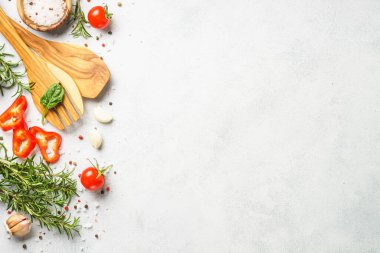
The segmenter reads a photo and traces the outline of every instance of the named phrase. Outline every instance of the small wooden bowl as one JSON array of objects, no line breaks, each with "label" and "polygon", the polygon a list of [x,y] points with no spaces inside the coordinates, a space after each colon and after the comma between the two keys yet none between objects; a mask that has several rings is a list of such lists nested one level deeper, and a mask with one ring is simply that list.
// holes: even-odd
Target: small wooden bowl
[{"label": "small wooden bowl", "polygon": [[29,26],[31,28],[35,30],[44,32],[49,31],[51,31],[57,29],[63,25],[69,17],[71,12],[72,6],[72,0],[65,0],[67,7],[63,17],[62,18],[59,22],[54,24],[50,26],[43,26],[36,24],[25,14],[24,5],[24,0],[17,0],[17,8],[19,15],[25,24]]}]

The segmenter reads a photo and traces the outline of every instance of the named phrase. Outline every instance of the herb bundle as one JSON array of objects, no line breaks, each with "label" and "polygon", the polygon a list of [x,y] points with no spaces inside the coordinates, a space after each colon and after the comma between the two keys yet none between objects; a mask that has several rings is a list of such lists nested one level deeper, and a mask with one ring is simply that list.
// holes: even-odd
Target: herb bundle
[{"label": "herb bundle", "polygon": [[72,21],[75,22],[76,22],[73,29],[71,33],[72,34],[74,38],[82,37],[86,39],[93,36],[86,30],[85,26],[88,22],[82,9],[80,4],[80,0],[77,0],[74,11],[72,17]]},{"label": "herb bundle", "polygon": [[64,232],[69,238],[73,238],[74,233],[79,234],[79,218],[75,218],[71,219],[70,215],[65,215],[64,210],[64,206],[68,204],[74,195],[77,195],[76,181],[71,178],[73,171],[67,172],[63,170],[55,174],[48,164],[44,163],[41,158],[37,163],[34,156],[28,158],[21,162],[15,158],[8,157],[7,152],[2,143],[0,147],[3,151],[4,155],[0,160],[0,201],[4,202],[9,210],[26,213],[30,215],[32,221],[35,220],[39,221],[41,227],[45,227],[49,230],[56,228],[60,233]]},{"label": "herb bundle", "polygon": [[6,59],[9,57],[14,57],[14,55],[4,52],[5,44],[0,47],[0,91],[1,95],[4,95],[4,89],[9,89],[17,85],[17,90],[13,96],[18,96],[22,95],[24,91],[30,92],[32,85],[31,83],[26,83],[21,80],[25,77],[25,73],[21,73],[14,70],[19,67],[20,61],[11,61]]}]

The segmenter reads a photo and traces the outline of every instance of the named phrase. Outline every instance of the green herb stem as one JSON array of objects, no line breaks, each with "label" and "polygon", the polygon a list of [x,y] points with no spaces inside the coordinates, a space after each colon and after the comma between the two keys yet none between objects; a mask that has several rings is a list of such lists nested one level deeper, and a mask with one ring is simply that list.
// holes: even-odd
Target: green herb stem
[{"label": "green herb stem", "polygon": [[72,34],[74,38],[82,37],[86,39],[90,37],[92,37],[85,27],[85,23],[86,25],[88,22],[82,9],[80,4],[80,0],[77,0],[72,17],[72,22],[75,22],[74,27],[71,33]]},{"label": "green herb stem", "polygon": [[14,71],[20,65],[20,61],[11,61],[7,58],[14,57],[14,55],[4,52],[5,45],[0,46],[0,47],[0,91],[1,95],[4,95],[4,89],[10,89],[17,86],[17,90],[13,96],[21,96],[25,90],[26,91],[30,92],[33,83],[27,83],[21,80],[25,78],[25,73]]}]

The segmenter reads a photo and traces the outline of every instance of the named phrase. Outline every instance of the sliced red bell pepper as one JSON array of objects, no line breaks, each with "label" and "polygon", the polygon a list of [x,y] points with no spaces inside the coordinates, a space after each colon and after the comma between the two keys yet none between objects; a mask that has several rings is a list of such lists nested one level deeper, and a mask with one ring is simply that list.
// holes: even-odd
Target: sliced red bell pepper
[{"label": "sliced red bell pepper", "polygon": [[[35,126],[30,128],[30,132],[36,139],[42,155],[45,161],[49,162],[50,163],[54,163],[58,161],[60,157],[59,150],[62,141],[62,137],[57,133],[53,132],[48,132],[38,127]],[[55,141],[52,147],[52,154],[49,156],[47,153],[48,146],[48,142],[52,140],[56,140]]]},{"label": "sliced red bell pepper", "polygon": [[26,124],[25,123],[23,127],[19,127],[13,130],[13,153],[20,158],[27,158],[33,150],[35,148],[36,142],[37,142],[35,137],[28,131]]},{"label": "sliced red bell pepper", "polygon": [[17,128],[22,128],[24,123],[24,113],[27,107],[27,101],[25,97],[23,96],[19,96],[13,103],[5,112],[0,115],[0,126],[4,132],[5,131],[6,131]]}]

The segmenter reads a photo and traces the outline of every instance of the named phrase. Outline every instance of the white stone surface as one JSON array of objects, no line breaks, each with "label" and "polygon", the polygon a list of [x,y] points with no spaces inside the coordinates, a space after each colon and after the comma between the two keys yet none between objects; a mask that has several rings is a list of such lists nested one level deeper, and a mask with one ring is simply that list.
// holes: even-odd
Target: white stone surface
[{"label": "white stone surface", "polygon": [[[101,164],[113,163],[118,175],[109,172],[107,184],[112,191],[104,195],[83,191],[80,196],[82,224],[93,223],[93,229],[82,229],[82,237],[70,241],[54,232],[46,234],[43,240],[35,242],[40,229],[34,225],[34,234],[23,241],[6,238],[5,229],[0,229],[1,252],[79,252],[83,252],[190,253],[216,252],[241,253],[251,252],[270,253],[284,252],[295,253],[379,252],[380,244],[380,70],[380,0],[347,1],[307,0],[160,0],[126,0],[120,9],[114,0],[108,3],[115,14],[112,29],[113,35],[103,34],[101,41],[88,40],[89,47],[102,55],[112,71],[112,82],[102,96],[95,101],[85,100],[85,110],[90,113],[95,106],[103,106],[113,112],[114,120],[111,125],[101,125],[88,112],[79,124],[64,133],[63,155],[60,166],[71,160],[78,162],[78,173],[89,164],[85,159],[96,157]],[[104,145],[100,151],[93,149],[87,139],[80,142],[76,136],[85,134],[96,126],[104,135]],[[8,14],[16,18],[15,0],[0,3]],[[66,33],[51,36],[57,40],[84,43],[82,39],[74,40]],[[27,116],[33,124],[39,124],[39,116],[31,105]],[[11,101],[9,92],[0,102],[3,109]],[[83,2],[84,8],[103,2],[93,0]],[[10,134],[4,133],[5,143],[10,143]],[[0,219],[8,217],[2,207]],[[22,250],[22,243],[28,244],[28,250]],[[83,207],[86,202],[90,207],[86,213]],[[105,40],[106,48],[100,46]]]}]

